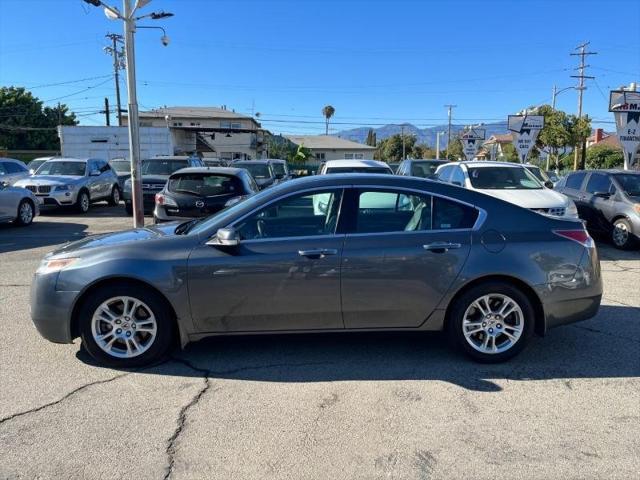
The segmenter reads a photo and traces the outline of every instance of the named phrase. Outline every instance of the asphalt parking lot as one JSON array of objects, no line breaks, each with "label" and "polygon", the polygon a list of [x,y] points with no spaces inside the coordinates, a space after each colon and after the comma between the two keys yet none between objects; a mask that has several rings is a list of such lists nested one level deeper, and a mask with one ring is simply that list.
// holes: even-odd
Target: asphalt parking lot
[{"label": "asphalt parking lot", "polygon": [[599,243],[605,282],[604,302],[598,315],[592,320],[554,330],[545,338],[535,338],[527,350],[508,364],[476,365],[449,349],[440,335],[392,334],[240,337],[206,340],[175,352],[167,363],[142,370],[121,371],[95,366],[78,345],[55,345],[42,339],[31,324],[28,304],[30,279],[43,255],[59,244],[88,235],[126,228],[131,225],[122,208],[95,205],[87,215],[56,213],[42,215],[27,229],[0,224],[0,455],[0,478],[82,478],[361,479],[638,478],[640,459],[640,251],[622,252]]}]

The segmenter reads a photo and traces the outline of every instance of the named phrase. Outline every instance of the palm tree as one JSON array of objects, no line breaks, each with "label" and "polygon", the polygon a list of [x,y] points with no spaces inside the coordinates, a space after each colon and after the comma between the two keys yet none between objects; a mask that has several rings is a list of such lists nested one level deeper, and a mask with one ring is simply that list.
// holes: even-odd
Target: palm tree
[{"label": "palm tree", "polygon": [[326,105],[322,110],[322,114],[324,115],[326,122],[325,136],[326,135],[328,135],[329,121],[329,120],[335,113],[335,109],[334,107],[330,105]]}]

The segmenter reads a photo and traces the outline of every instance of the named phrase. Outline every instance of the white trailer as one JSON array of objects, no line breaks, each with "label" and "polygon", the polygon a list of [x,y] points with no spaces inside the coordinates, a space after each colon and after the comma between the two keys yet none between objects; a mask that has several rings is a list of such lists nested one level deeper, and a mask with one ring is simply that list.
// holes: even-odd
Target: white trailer
[{"label": "white trailer", "polygon": [[[85,158],[89,157],[110,160],[114,158],[129,158],[129,147],[128,126],[59,126],[58,130],[62,156],[78,158]],[[141,158],[147,158],[159,155],[174,155],[174,147],[171,134],[168,128],[162,127],[140,127],[140,142]]]}]

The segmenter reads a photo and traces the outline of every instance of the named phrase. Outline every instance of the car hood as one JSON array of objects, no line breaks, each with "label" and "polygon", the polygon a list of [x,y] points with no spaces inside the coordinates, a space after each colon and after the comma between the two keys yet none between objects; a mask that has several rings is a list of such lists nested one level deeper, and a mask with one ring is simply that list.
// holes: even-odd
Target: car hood
[{"label": "car hood", "polygon": [[43,185],[45,186],[50,185],[50,186],[71,184],[79,182],[86,177],[82,176],[72,176],[64,175],[66,176],[46,175],[34,175],[16,182],[16,185],[20,186],[31,185]]},{"label": "car hood", "polygon": [[69,243],[54,251],[50,255],[72,256],[85,250],[103,247],[109,247],[162,238],[175,236],[175,229],[181,222],[173,222],[155,226],[110,233],[90,236],[74,242]]},{"label": "car hood", "polygon": [[475,191],[477,191],[526,208],[555,208],[568,206],[568,198],[564,195],[547,188],[538,190],[510,190],[488,189],[480,189]]}]

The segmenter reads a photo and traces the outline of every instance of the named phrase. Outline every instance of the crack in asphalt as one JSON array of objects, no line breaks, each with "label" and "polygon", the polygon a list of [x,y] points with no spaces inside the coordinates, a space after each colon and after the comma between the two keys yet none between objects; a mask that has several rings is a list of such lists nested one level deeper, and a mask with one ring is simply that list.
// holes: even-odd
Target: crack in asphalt
[{"label": "crack in asphalt", "polygon": [[606,300],[615,303],[632,308],[636,309],[640,309],[640,307],[626,303],[622,302],[618,300],[613,299],[606,297],[602,297]]},{"label": "crack in asphalt", "polygon": [[615,338],[623,340],[627,340],[640,345],[640,341],[635,340],[628,337],[623,336],[614,334],[604,331],[588,327],[577,325],[568,325],[571,327],[591,332],[596,333]]},{"label": "crack in asphalt", "polygon": [[[197,366],[188,360],[176,357],[170,357],[170,360],[180,363],[203,375],[204,385],[191,399],[187,404],[180,409],[174,432],[168,440],[165,452],[168,458],[168,462],[163,480],[170,480],[174,470],[178,439],[184,431],[189,410],[198,404],[206,393],[211,389],[211,384],[210,377],[213,375],[224,375],[233,374],[245,371],[284,367],[298,367],[320,365],[328,365],[332,362],[282,363],[240,367],[234,369],[222,370],[217,371],[212,369],[208,369]],[[217,388],[212,391],[217,391],[221,388]]]},{"label": "crack in asphalt", "polygon": [[0,425],[4,424],[4,423],[13,419],[40,411],[44,409],[58,404],[66,400],[76,394],[92,386],[109,383],[135,372],[128,372],[103,380],[99,380],[85,384],[69,392],[59,399],[55,401],[24,411],[12,414],[4,418],[0,419]]}]

